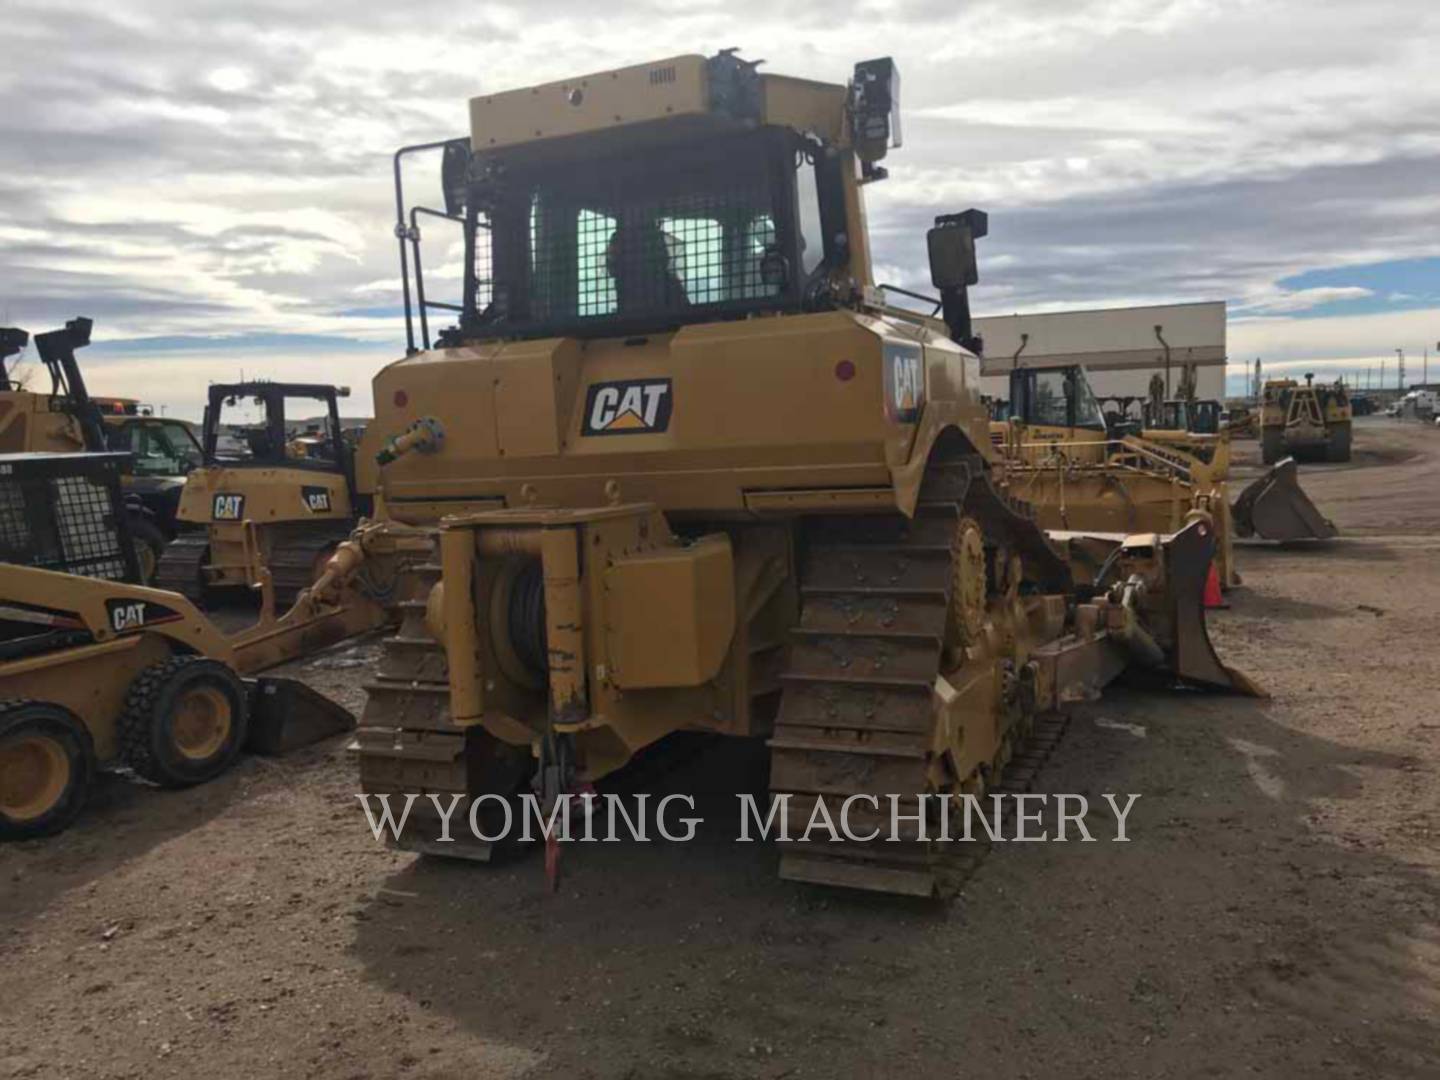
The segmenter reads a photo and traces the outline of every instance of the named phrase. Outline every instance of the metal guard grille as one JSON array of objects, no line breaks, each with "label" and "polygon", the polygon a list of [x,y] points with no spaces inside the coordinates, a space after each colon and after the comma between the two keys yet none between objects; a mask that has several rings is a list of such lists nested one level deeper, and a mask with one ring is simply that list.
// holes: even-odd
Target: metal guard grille
[{"label": "metal guard grille", "polygon": [[[117,480],[112,472],[91,469],[91,475],[60,475],[52,468],[34,468],[11,465],[0,466],[0,561],[110,580],[128,580],[133,576],[114,508],[118,500]],[[83,463],[86,455],[66,455]]]},{"label": "metal guard grille", "polygon": [[574,176],[557,169],[518,181],[477,230],[475,248],[476,309],[485,320],[516,326],[568,326],[589,321],[693,320],[696,311],[756,306],[756,302],[780,298],[793,271],[782,258],[776,223],[782,216],[770,157],[757,141],[738,142],[720,162],[711,152],[668,163],[663,175],[655,175],[644,158],[618,160]]}]

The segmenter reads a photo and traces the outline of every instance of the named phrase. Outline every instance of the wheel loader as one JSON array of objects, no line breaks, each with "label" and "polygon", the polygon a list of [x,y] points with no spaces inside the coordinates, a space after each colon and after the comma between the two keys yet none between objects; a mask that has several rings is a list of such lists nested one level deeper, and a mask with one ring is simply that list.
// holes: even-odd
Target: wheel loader
[{"label": "wheel loader", "polygon": [[[180,592],[201,605],[218,593],[254,589],[267,574],[273,584],[277,606],[287,607],[314,581],[334,550],[349,535],[364,506],[356,491],[352,450],[343,437],[337,400],[349,394],[348,388],[319,384],[248,382],[210,386],[202,436],[203,464],[189,472],[175,513],[183,531],[163,552],[156,578],[158,586]],[[318,430],[297,436],[291,432],[292,410],[303,403],[307,410],[319,409],[323,417]]]},{"label": "wheel loader", "polygon": [[0,839],[28,839],[61,831],[77,817],[98,767],[120,762],[145,779],[170,788],[202,783],[226,771],[244,746],[263,753],[280,753],[353,726],[351,715],[292,679],[248,676],[379,624],[386,608],[365,580],[403,557],[408,539],[399,529],[362,528],[333,554],[319,580],[284,615],[274,616],[268,583],[261,620],[239,634],[224,635],[185,596],[138,585],[139,571],[119,498],[123,454],[36,454],[0,455],[0,819]]},{"label": "wheel loader", "polygon": [[[401,149],[394,159],[408,351],[374,378],[375,413],[356,465],[385,522],[437,533],[435,561],[412,568],[412,595],[372,682],[355,746],[365,793],[453,795],[477,814],[530,789],[549,807],[565,793],[604,779],[675,731],[696,730],[769,742],[771,790],[838,808],[854,797],[1001,791],[1007,768],[1025,768],[1065,702],[1092,693],[1125,670],[1167,682],[1255,693],[1251,683],[1219,662],[1205,634],[1200,595],[1219,529],[1205,513],[1169,535],[1047,538],[1026,507],[996,484],[1002,462],[990,445],[968,298],[987,218],[977,210],[939,216],[925,238],[944,317],[918,321],[889,308],[873,282],[863,196],[899,135],[899,74],[889,58],[859,63],[845,85],[768,74],[731,52],[681,57],[471,99],[468,137]],[[919,895],[947,892],[954,852],[910,834],[897,843],[783,844],[780,874],[794,880]],[[437,300],[422,272],[422,224],[463,240],[465,273],[460,297]],[[490,845],[470,838],[441,843],[419,802],[397,842],[414,850],[486,859]],[[408,163],[439,156],[442,200],[411,205],[402,187]],[[1103,551],[1104,571],[1077,587],[1068,561]],[[432,339],[428,313],[453,310],[459,318]]]},{"label": "wheel loader", "polygon": [[1292,379],[1268,380],[1264,386],[1259,421],[1262,458],[1265,464],[1273,464],[1286,457],[1331,462],[1348,462],[1351,456],[1352,410],[1348,390],[1340,380],[1332,384],[1315,384],[1313,373],[1306,373],[1304,385]]}]

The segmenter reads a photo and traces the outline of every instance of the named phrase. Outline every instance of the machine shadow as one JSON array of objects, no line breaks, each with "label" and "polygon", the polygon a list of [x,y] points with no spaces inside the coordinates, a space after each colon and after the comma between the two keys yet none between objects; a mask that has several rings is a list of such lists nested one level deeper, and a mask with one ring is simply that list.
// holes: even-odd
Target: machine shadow
[{"label": "machine shadow", "polygon": [[1301,540],[1282,542],[1236,540],[1234,546],[1236,551],[1243,554],[1246,563],[1251,563],[1253,573],[1255,565],[1275,561],[1313,558],[1317,561],[1346,560],[1377,563],[1398,561],[1400,557],[1393,548],[1382,541],[1369,539],[1363,536],[1344,536],[1327,540]]},{"label": "machine shadow", "polygon": [[[1360,770],[1405,768],[1406,757],[1357,751],[1272,721],[1265,702],[1199,695],[1176,697],[1123,690],[1079,711],[1036,790],[1079,793],[1140,792],[1131,844],[997,844],[956,903],[945,905],[790,885],[777,880],[774,845],[735,842],[735,791],[763,792],[766,754],[757,744],[711,740],[678,770],[628,781],[655,795],[689,790],[705,820],[692,843],[569,844],[559,894],[549,895],[538,857],[485,867],[420,858],[389,878],[362,910],[352,948],[373,982],[447,1015],[478,1037],[528,1047],[545,1057],[533,1075],[616,1076],[882,1075],[902,1060],[913,1075],[952,1075],[957,1061],[1011,1075],[1029,1066],[1086,1074],[1087,1041],[1066,1038],[1079,1022],[1113,1049],[1114,1070],[1153,1067],[1160,1049],[1136,1042],[1133,1015],[1101,1016],[1075,999],[1111,989],[1115,974],[1154,986],[1210,982],[1221,987],[1208,1038],[1223,1045],[1231,1028],[1230,1008],[1273,1003],[1275,1044],[1293,1047],[1296,1022],[1330,1055],[1418,1074],[1440,1032],[1407,949],[1426,934],[1434,913],[1434,891],[1418,871],[1378,850],[1316,839],[1319,800],[1363,798]],[[1068,905],[1063,898],[1093,891],[1156,895],[1157,911],[1114,940],[1113,914]],[[1358,941],[1343,931],[1356,882],[1391,882],[1364,901],[1385,908],[1386,941]],[[1197,970],[1166,968],[1159,923],[1183,916],[1186,933],[1213,935],[1217,947],[1184,960]],[[1061,1023],[1036,1027],[1021,1046],[987,1036],[1008,1016],[1039,1007],[1058,1009]],[[1041,966],[1025,959],[1030,938],[1065,941]],[[1243,901],[1255,934],[1235,935],[1236,904]],[[1189,1069],[1189,1044],[1176,1050],[1172,1074]],[[1093,929],[1070,924],[1091,917],[1106,923]],[[979,993],[973,976],[990,973]],[[1355,1012],[1357,993],[1371,1011]]]},{"label": "machine shadow", "polygon": [[[106,771],[97,775],[80,819],[61,835],[0,846],[0,907],[6,929],[16,930],[44,911],[58,895],[100,880],[156,848],[197,829],[264,793],[267,773],[278,768],[273,761],[246,754],[226,773],[204,785],[171,791],[137,779],[127,772]],[[302,768],[335,741],[295,752],[282,768]]]}]

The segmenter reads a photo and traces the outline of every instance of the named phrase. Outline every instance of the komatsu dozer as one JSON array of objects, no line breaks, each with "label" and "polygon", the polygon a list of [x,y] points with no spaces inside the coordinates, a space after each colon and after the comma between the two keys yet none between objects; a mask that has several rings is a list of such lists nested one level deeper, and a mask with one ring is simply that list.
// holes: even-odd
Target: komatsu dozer
[{"label": "komatsu dozer", "polygon": [[[182,593],[201,605],[214,594],[259,588],[263,575],[271,580],[278,607],[287,607],[315,580],[336,548],[350,533],[363,507],[355,489],[353,452],[344,439],[337,402],[349,389],[320,384],[252,382],[210,386],[202,436],[203,464],[189,473],[175,514],[183,532],[165,548],[156,577],[157,586]],[[291,431],[292,410],[301,404],[320,413],[316,432],[297,435]]]},{"label": "komatsu dozer", "polygon": [[1111,533],[1176,532],[1196,515],[1206,515],[1215,520],[1217,536],[1216,568],[1222,585],[1238,583],[1230,541],[1233,532],[1225,479],[1229,465],[1229,442],[1222,437],[1184,434],[1184,441],[1160,441],[1132,434],[1113,435],[1082,366],[1017,368],[1011,374],[1009,419],[991,423],[990,438],[1004,459],[1003,483],[1011,495],[1031,505],[1040,524],[1049,530]]},{"label": "komatsu dozer", "polygon": [[181,594],[142,586],[120,501],[120,474],[125,454],[0,454],[0,839],[26,839],[55,833],[76,819],[97,768],[117,761],[161,786],[186,786],[213,779],[229,767],[243,747],[274,754],[354,726],[352,716],[293,679],[252,674],[379,624],[386,608],[361,585],[360,574],[398,563],[409,540],[401,529],[363,528],[336,550],[317,582],[284,615],[274,616],[268,589],[262,617],[250,628],[226,636]]},{"label": "komatsu dozer", "polygon": [[1216,568],[1223,586],[1238,583],[1230,536],[1281,541],[1333,538],[1335,527],[1321,515],[1301,488],[1292,461],[1279,464],[1248,485],[1232,505],[1226,486],[1232,459],[1228,433],[1209,434],[1167,429],[1112,430],[1080,365],[1016,369],[1012,374],[1008,419],[991,423],[991,440],[1006,460],[1005,482],[1013,494],[1031,504],[1040,523],[1048,529],[1113,532],[1174,531],[1198,511],[1213,516],[1221,533]]},{"label": "komatsu dozer", "polygon": [[[359,458],[383,519],[437,531],[437,545],[372,684],[356,742],[364,791],[504,798],[533,787],[547,804],[578,785],[603,780],[643,749],[682,729],[769,740],[771,790],[838,807],[853,795],[953,795],[997,787],[1030,734],[1072,698],[1092,693],[1125,668],[1199,686],[1254,690],[1214,658],[1198,602],[1219,530],[1207,515],[1164,536],[1070,538],[1054,547],[1023,504],[997,485],[967,299],[987,218],[977,211],[940,216],[926,238],[944,319],[918,320],[887,308],[873,284],[863,195],[898,136],[898,73],[888,58],[860,63],[846,86],[772,75],[728,53],[682,57],[471,99],[469,137],[400,151],[396,158],[398,224],[411,352],[375,377],[376,414]],[[913,836],[903,843],[785,843],[780,872],[789,879],[912,894],[944,891],[950,854]],[[462,295],[440,302],[426,289],[420,223],[464,242]],[[444,206],[409,206],[399,184],[406,162],[423,151],[440,154]],[[441,841],[420,800],[398,842],[419,851],[485,857],[485,844]],[[1105,570],[1077,590],[1065,555],[1088,542]],[[432,341],[427,311],[457,308],[459,321]]]},{"label": "komatsu dozer", "polygon": [[1315,384],[1313,374],[1306,373],[1304,385],[1292,379],[1270,380],[1264,384],[1259,423],[1262,458],[1265,464],[1273,464],[1286,457],[1331,462],[1349,462],[1351,455],[1352,409],[1348,390],[1340,380],[1332,384]]}]

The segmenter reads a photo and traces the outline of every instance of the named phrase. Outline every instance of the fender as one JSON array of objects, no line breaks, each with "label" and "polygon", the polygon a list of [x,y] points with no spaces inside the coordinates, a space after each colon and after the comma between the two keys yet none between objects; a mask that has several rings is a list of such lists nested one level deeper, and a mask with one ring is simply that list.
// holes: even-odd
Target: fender
[{"label": "fender", "polygon": [[908,461],[890,469],[897,508],[909,517],[914,515],[925,469],[942,440],[959,439],[964,448],[963,452],[980,454],[991,468],[999,461],[988,435],[988,417],[978,404],[972,406],[953,401],[931,401],[923,407]]}]

